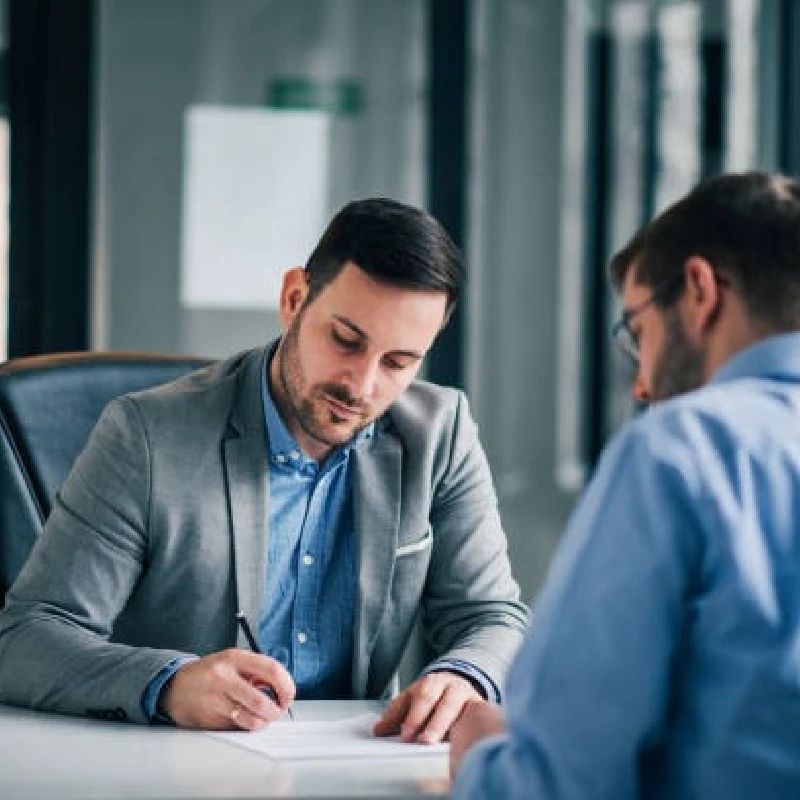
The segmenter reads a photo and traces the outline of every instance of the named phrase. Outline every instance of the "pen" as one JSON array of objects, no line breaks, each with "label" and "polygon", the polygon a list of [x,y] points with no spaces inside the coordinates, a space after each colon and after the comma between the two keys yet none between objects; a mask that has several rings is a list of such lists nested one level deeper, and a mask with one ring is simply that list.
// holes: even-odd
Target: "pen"
[{"label": "pen", "polygon": [[[254,636],[245,616],[242,612],[236,612],[236,619],[252,651],[256,653],[263,654]],[[270,697],[273,701],[277,702],[277,698],[275,690],[268,686],[263,689]],[[286,711],[290,719],[294,722],[294,719],[291,707],[287,707]]]}]

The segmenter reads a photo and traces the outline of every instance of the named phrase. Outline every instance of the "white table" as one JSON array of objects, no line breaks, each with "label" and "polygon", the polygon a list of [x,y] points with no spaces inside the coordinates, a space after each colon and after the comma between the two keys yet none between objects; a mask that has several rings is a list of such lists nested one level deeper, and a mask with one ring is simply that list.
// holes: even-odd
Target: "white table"
[{"label": "white table", "polygon": [[[388,760],[278,762],[212,738],[200,732],[99,721],[32,712],[0,705],[0,798],[20,800],[73,800],[179,798],[397,798],[446,797],[448,792],[447,763],[445,756],[427,756]],[[364,701],[306,701],[293,704],[296,719],[330,719],[380,710],[380,703]]]}]

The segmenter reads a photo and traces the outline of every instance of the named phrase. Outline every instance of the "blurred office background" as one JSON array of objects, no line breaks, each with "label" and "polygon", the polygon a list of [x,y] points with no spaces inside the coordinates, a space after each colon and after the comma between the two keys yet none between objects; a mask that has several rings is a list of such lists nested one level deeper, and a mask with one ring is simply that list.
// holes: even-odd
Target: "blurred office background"
[{"label": "blurred office background", "polygon": [[465,388],[471,400],[494,473],[516,570],[526,596],[535,592],[570,509],[606,440],[630,414],[628,369],[609,347],[607,331],[618,309],[604,284],[604,263],[638,226],[703,177],[721,170],[759,168],[800,172],[800,3],[790,0],[91,0],[1,0],[0,13],[0,358],[73,349],[149,350],[219,356],[265,341],[276,333],[275,289],[282,270],[303,261],[328,218],[348,199],[382,194],[426,206],[441,219],[468,256],[469,292],[425,367],[430,378]]}]

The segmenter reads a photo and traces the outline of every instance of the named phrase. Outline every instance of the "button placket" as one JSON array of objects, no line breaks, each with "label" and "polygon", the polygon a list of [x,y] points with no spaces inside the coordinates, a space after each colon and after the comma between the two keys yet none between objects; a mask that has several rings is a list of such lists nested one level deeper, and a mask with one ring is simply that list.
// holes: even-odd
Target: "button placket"
[{"label": "button placket", "polygon": [[314,615],[320,593],[319,582],[321,578],[316,569],[311,569],[316,562],[313,550],[318,541],[322,514],[320,499],[325,493],[330,472],[319,470],[309,495],[308,506],[300,537],[299,548],[301,555],[298,562],[304,567],[298,570],[296,584],[296,594],[293,619],[293,650],[297,650],[297,657],[313,669],[318,660],[316,649],[318,645],[315,628],[316,620]]}]

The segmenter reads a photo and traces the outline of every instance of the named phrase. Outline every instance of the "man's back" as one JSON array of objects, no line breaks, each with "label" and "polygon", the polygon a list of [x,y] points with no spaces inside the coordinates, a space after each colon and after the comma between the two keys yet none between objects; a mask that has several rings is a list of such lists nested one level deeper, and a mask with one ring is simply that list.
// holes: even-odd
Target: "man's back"
[{"label": "man's back", "polygon": [[[786,336],[785,363],[771,363],[768,344],[761,364],[754,350],[741,357],[755,362],[750,369],[738,360],[719,376],[719,382],[657,410],[648,425],[687,447],[696,456],[695,470],[688,470],[691,512],[674,511],[697,531],[697,548],[689,576],[681,636],[677,643],[663,746],[644,772],[646,795],[657,797],[796,797],[800,791],[800,338]],[[724,383],[729,371],[760,375]]]},{"label": "man's back", "polygon": [[628,427],[607,450],[590,487],[577,508],[534,613],[531,630],[507,678],[507,734],[486,739],[468,752],[459,773],[454,796],[687,800],[765,798],[784,800],[800,796],[800,334],[772,338],[730,360],[708,387],[655,408]]}]

